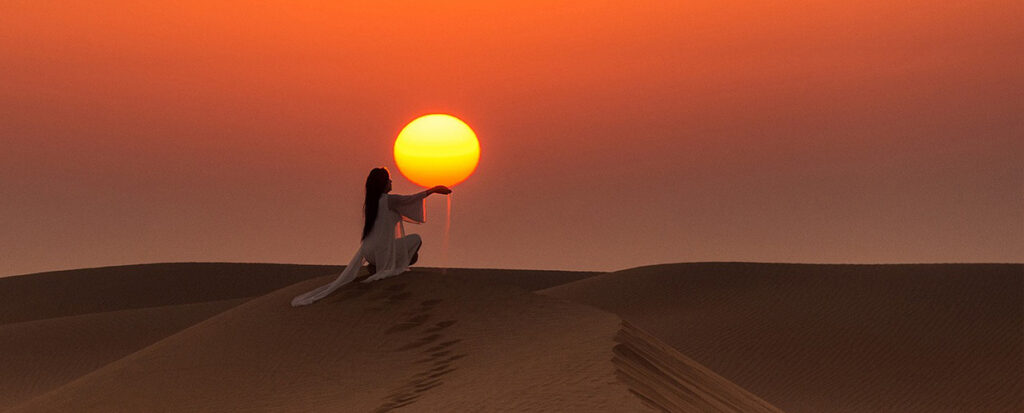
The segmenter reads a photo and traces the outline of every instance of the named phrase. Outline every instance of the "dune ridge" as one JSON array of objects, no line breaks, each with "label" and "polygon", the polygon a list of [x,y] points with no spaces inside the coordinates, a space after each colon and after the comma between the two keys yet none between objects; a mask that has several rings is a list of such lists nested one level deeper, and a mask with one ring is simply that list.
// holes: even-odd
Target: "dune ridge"
[{"label": "dune ridge", "polygon": [[643,330],[623,320],[615,339],[618,344],[614,348],[613,362],[616,366],[618,375],[638,396],[659,409],[670,412],[766,412],[781,413],[777,408],[692,360]]}]

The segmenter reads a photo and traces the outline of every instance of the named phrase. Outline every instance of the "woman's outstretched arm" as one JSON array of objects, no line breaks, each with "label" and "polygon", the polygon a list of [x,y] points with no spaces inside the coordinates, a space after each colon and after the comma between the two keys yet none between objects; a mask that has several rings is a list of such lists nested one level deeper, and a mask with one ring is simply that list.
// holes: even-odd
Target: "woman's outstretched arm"
[{"label": "woman's outstretched arm", "polygon": [[434,193],[450,194],[451,190],[441,185],[413,195],[387,195],[388,204],[388,208],[398,213],[404,221],[415,223],[421,223],[425,222],[425,207],[424,198]]},{"label": "woman's outstretched arm", "polygon": [[434,193],[449,194],[453,191],[445,186],[436,186],[434,187],[412,195],[402,195],[388,194],[388,208],[393,209],[419,201]]}]

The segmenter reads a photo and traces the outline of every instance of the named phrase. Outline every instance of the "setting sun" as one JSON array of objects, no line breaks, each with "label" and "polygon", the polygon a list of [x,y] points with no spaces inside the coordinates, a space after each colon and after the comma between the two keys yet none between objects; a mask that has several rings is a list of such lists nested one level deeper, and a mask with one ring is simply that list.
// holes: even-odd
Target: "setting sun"
[{"label": "setting sun", "polygon": [[478,163],[480,152],[479,142],[473,130],[465,123],[456,117],[445,114],[429,114],[417,118],[404,127],[397,136],[394,147],[394,153],[396,164],[403,175],[416,184],[425,187],[430,187],[438,185],[453,186],[461,182],[471,175]]}]

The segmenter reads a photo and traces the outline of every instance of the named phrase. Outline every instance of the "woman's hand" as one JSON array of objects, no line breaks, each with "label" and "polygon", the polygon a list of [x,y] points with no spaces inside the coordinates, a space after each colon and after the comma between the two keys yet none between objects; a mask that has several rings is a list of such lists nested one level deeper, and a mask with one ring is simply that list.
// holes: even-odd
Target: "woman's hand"
[{"label": "woman's hand", "polygon": [[445,186],[440,185],[432,188],[429,190],[433,193],[445,194],[445,195],[449,194],[453,191],[452,190]]}]

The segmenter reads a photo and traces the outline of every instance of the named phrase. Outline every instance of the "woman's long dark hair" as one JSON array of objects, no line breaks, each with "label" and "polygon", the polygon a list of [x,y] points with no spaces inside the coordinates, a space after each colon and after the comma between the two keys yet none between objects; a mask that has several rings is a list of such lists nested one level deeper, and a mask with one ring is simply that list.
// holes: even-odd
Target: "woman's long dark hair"
[{"label": "woman's long dark hair", "polygon": [[371,231],[378,214],[378,204],[380,196],[386,192],[389,180],[389,171],[385,168],[381,167],[372,169],[367,178],[365,186],[366,190],[364,209],[365,222],[361,240],[365,239]]}]

